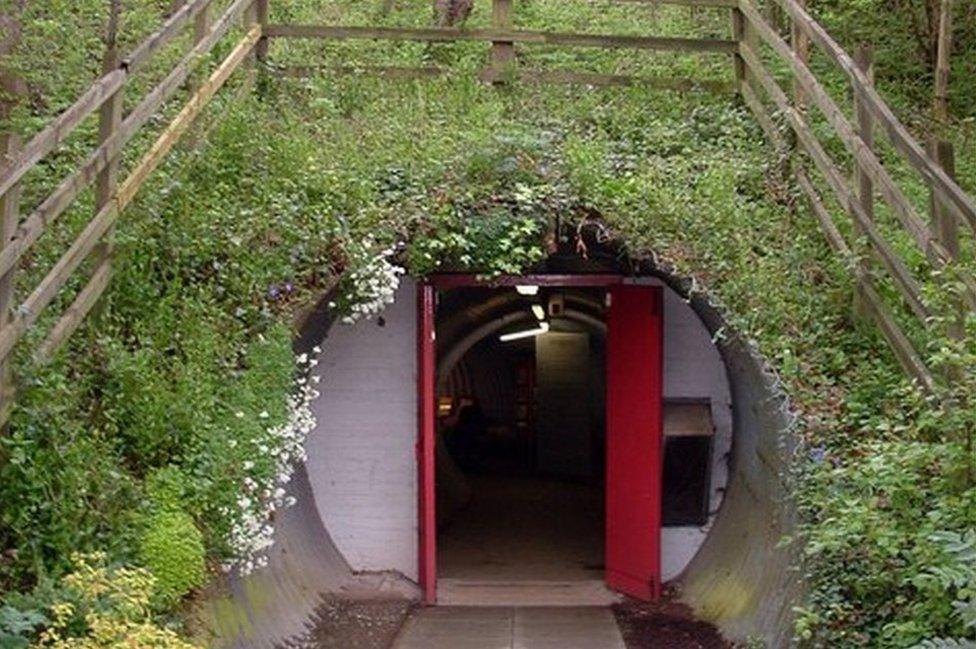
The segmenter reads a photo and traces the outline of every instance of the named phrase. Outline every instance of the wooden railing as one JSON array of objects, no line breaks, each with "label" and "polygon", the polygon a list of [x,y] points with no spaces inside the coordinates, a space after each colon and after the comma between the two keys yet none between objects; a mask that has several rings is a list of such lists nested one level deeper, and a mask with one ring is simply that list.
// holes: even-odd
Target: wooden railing
[{"label": "wooden railing", "polygon": [[[93,262],[86,283],[34,353],[36,360],[48,359],[81,323],[108,285],[111,274],[111,234],[119,215],[220,88],[252,53],[261,61],[267,56],[269,39],[361,39],[427,41],[482,41],[491,45],[483,79],[498,83],[517,76],[532,81],[619,85],[642,83],[673,89],[702,88],[721,91],[722,83],[678,78],[648,78],[576,72],[518,69],[515,45],[546,44],[569,47],[624,48],[730,55],[733,63],[735,87],[789,167],[834,249],[848,261],[862,306],[879,327],[907,372],[926,390],[935,390],[938,382],[876,288],[876,273],[884,271],[897,289],[909,313],[928,326],[936,313],[925,300],[919,280],[885,237],[874,218],[875,198],[879,195],[936,271],[953,271],[938,275],[962,284],[957,316],[976,307],[976,279],[958,263],[958,226],[976,230],[976,204],[951,178],[951,146],[940,144],[932,157],[909,133],[874,89],[865,57],[859,63],[843,51],[797,0],[774,0],[790,23],[789,44],[751,0],[665,0],[669,3],[731,12],[731,39],[716,39],[541,32],[517,29],[512,25],[512,0],[493,0],[492,28],[472,29],[268,24],[268,0],[234,0],[212,25],[207,16],[212,0],[189,0],[155,33],[125,57],[106,55],[104,73],[74,104],[20,149],[11,153],[0,171],[0,234],[0,308],[0,368],[9,367],[13,348],[88,258]],[[21,259],[46,230],[91,185],[96,185],[95,215],[55,265],[19,305],[13,305],[15,276]],[[30,169],[51,153],[94,112],[99,111],[99,146],[45,199],[21,220],[18,187]],[[118,162],[125,146],[191,77],[200,60],[240,22],[246,33],[205,82],[194,87],[187,102],[123,181],[116,182]],[[194,46],[126,116],[122,114],[122,94],[133,74],[192,24]],[[931,223],[914,207],[876,152],[874,135],[877,129],[931,190]],[[855,99],[855,123],[851,123],[808,66],[811,44],[827,55],[847,77]],[[816,106],[855,161],[854,179],[848,179],[811,127],[807,104]],[[822,175],[841,209],[851,217],[855,231],[870,247],[871,255],[857,254],[836,225],[809,169],[811,163]],[[791,93],[783,89],[764,61],[764,47],[783,62],[794,78]],[[421,77],[443,72],[435,68],[384,68],[373,70],[395,76]],[[0,383],[0,425],[7,420],[12,391],[9,378]],[[776,121],[782,117],[793,136],[787,138]],[[309,68],[283,70],[293,74],[306,74]]]},{"label": "wooden railing", "polygon": [[[93,266],[86,283],[33,354],[39,362],[49,358],[85,318],[108,285],[111,274],[111,234],[118,217],[207,104],[263,39],[262,19],[266,19],[266,0],[234,0],[211,25],[207,15],[213,0],[191,0],[178,9],[159,29],[124,58],[108,52],[103,73],[72,105],[21,148],[9,152],[0,172],[4,238],[0,242],[0,303],[7,307],[0,321],[0,364],[9,369],[11,353],[19,340],[57,296],[86,260]],[[19,262],[51,225],[94,183],[96,187],[95,214],[71,245],[21,303],[12,304]],[[97,110],[99,118],[99,145],[41,203],[20,219],[19,186],[30,169],[57,150]],[[236,26],[244,22],[247,33],[205,81],[195,86],[187,102],[121,183],[116,180],[120,158],[127,143],[183,88],[208,53]],[[163,79],[143,97],[127,115],[122,114],[123,93],[135,73],[192,24],[195,43]],[[7,422],[13,391],[13,381],[5,371],[0,389],[0,427]]]},{"label": "wooden railing", "polygon": [[[955,338],[962,336],[961,319],[976,306],[976,281],[969,270],[959,262],[959,227],[976,231],[976,203],[952,178],[952,147],[946,142],[933,142],[931,156],[900,122],[875,89],[871,75],[870,50],[862,47],[856,60],[846,53],[797,0],[774,0],[790,22],[791,43],[785,41],[776,26],[769,23],[752,0],[739,0],[734,19],[738,27],[737,83],[741,95],[772,143],[785,155],[791,155],[793,176],[808,200],[830,244],[849,264],[861,306],[879,327],[905,370],[926,390],[935,390],[937,379],[880,295],[876,283],[882,272],[890,278],[906,308],[927,328],[934,321],[950,322],[946,333]],[[926,303],[920,283],[875,221],[876,198],[881,199],[918,249],[924,254],[932,270],[929,278],[942,283],[942,289],[950,298],[950,312],[937,312]],[[931,194],[929,219],[924,218],[880,158],[875,140],[875,132],[881,132],[903,163],[912,169]],[[809,67],[811,44],[846,75],[854,101],[854,123],[850,121]],[[854,161],[853,179],[849,179],[812,128],[808,104],[815,106]],[[862,253],[843,237],[810,173],[810,163],[824,178],[838,206],[852,219],[852,231],[867,243],[869,249]],[[785,64],[793,79],[793,98],[780,86],[762,58],[762,46]],[[777,127],[773,115],[784,119],[796,143],[790,142]]]}]

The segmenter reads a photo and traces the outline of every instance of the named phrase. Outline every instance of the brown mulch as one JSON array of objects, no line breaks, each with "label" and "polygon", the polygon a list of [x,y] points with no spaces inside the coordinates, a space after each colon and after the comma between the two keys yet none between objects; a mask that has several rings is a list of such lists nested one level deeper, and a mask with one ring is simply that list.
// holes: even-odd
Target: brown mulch
[{"label": "brown mulch", "polygon": [[310,631],[301,638],[289,642],[278,649],[388,649],[406,618],[415,606],[414,602],[401,599],[352,599],[330,598],[324,600],[316,610]]},{"label": "brown mulch", "polygon": [[695,619],[689,608],[674,602],[665,601],[650,603],[629,600],[623,603],[614,605],[613,610],[628,649],[732,649],[733,645],[724,640],[715,627],[705,622]]}]

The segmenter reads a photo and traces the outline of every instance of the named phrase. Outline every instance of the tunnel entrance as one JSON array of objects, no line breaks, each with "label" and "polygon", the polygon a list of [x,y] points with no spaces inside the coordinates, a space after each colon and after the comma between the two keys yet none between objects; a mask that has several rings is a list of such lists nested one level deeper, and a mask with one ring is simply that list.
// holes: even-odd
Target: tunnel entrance
[{"label": "tunnel entrance", "polygon": [[[499,593],[510,596],[512,587],[529,585],[537,595],[541,589],[559,587],[564,597],[607,597],[602,585],[605,561],[605,415],[606,327],[603,314],[607,291],[603,287],[542,287],[525,296],[516,292],[508,316],[452,363],[440,355],[445,374],[438,377],[436,485],[437,525],[437,571],[440,602],[465,602]],[[504,299],[513,287],[489,289],[459,288],[441,294],[438,322],[447,326],[458,310],[476,310]]]},{"label": "tunnel entrance", "polygon": [[[671,383],[665,400],[664,287],[650,278],[625,280],[620,276],[575,275],[496,279],[489,287],[472,277],[443,276],[420,288],[420,375],[428,363],[433,374],[421,397],[421,433],[426,425],[431,439],[425,444],[421,434],[420,473],[420,580],[427,602],[474,603],[479,596],[494,604],[491,593],[522,587],[558,587],[584,601],[608,597],[602,581],[613,590],[649,600],[659,595],[663,580],[676,576],[698,548],[719,501],[713,467],[717,458],[727,460],[730,428],[716,447],[715,410],[729,417],[724,367],[702,325],[684,304],[672,315]],[[429,359],[425,360],[425,341],[430,340]],[[701,358],[704,346],[715,358]],[[713,394],[718,383],[726,394]]]}]

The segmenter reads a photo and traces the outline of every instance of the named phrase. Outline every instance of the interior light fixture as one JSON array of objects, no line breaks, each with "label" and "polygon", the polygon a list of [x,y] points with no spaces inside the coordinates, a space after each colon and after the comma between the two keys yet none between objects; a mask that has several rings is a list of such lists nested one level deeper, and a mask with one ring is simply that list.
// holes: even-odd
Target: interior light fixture
[{"label": "interior light fixture", "polygon": [[539,285],[516,285],[515,288],[518,294],[526,296],[534,296],[538,294],[539,290]]},{"label": "interior light fixture", "polygon": [[550,327],[549,323],[544,321],[539,323],[538,327],[533,329],[523,330],[501,335],[498,339],[502,342],[506,342],[540,335],[548,332]]},{"label": "interior light fixture", "polygon": [[532,304],[531,309],[536,318],[541,321],[545,320],[546,313],[544,308],[539,304]]}]

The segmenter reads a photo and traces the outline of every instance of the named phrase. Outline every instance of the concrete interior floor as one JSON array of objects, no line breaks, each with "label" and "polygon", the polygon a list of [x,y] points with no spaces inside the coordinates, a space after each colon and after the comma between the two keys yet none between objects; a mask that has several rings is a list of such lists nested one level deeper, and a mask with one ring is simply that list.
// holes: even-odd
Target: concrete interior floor
[{"label": "concrete interior floor", "polygon": [[598,485],[532,476],[477,474],[468,476],[472,489],[471,500],[438,535],[438,573],[440,578],[488,581],[569,581],[602,580],[604,567],[604,512],[602,487]]}]

